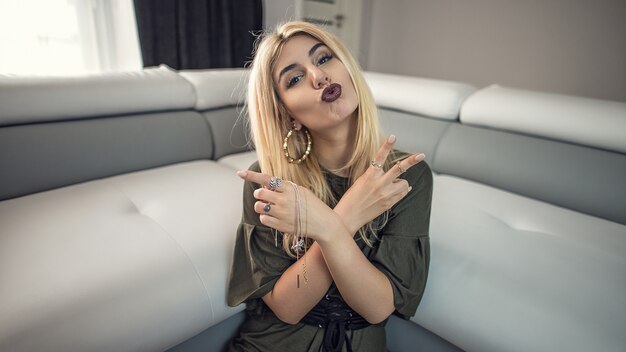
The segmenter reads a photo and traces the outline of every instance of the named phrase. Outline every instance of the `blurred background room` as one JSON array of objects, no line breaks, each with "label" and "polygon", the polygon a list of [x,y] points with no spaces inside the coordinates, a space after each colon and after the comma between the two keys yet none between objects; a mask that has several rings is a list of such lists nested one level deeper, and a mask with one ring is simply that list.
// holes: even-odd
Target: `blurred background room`
[{"label": "blurred background room", "polygon": [[255,33],[289,19],[304,19],[324,26],[343,39],[365,70],[379,72],[465,82],[480,87],[494,83],[517,88],[626,102],[626,20],[626,0],[553,0],[549,1],[479,0],[464,1],[442,0],[233,0],[159,1],[137,0],[0,0],[0,74],[19,74],[61,75],[132,70],[164,64],[176,69],[195,69],[243,66],[250,58]]}]

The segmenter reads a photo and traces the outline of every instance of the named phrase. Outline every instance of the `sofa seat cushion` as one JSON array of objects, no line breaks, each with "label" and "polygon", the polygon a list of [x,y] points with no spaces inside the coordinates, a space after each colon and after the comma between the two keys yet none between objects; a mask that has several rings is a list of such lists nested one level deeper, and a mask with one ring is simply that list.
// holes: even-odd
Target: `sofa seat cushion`
[{"label": "sofa seat cushion", "polygon": [[0,202],[0,222],[2,226],[2,244],[0,254],[0,351],[66,350],[113,350],[117,351],[164,350],[231,316],[242,309],[227,307],[224,288],[231,262],[236,229],[241,217],[241,191],[244,184],[231,169],[213,161],[202,160],[167,166],[98,180]]},{"label": "sofa seat cushion", "polygon": [[569,210],[453,176],[437,175],[435,179],[431,219],[431,266],[425,294],[414,321],[467,351],[580,351],[587,350],[622,351],[626,341],[623,328],[626,324],[626,226]]},{"label": "sofa seat cushion", "polygon": [[221,158],[217,161],[221,164],[229,167],[235,170],[246,170],[257,160],[257,156],[255,151],[246,152],[233,154]]}]

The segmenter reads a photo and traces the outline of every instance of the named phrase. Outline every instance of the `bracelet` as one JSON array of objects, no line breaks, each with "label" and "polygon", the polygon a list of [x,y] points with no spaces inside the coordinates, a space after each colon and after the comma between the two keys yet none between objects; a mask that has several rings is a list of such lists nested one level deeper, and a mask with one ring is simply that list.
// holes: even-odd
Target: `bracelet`
[{"label": "bracelet", "polygon": [[[306,256],[306,232],[305,233],[305,238],[303,238],[302,233],[301,200],[300,189],[295,183],[291,182],[290,183],[294,189],[296,201],[295,218],[295,230],[293,244],[291,248],[296,252],[296,260],[300,260],[300,253],[303,249]],[[306,257],[304,259],[302,271],[305,284],[308,284],[308,279],[306,273]],[[300,288],[300,276],[298,273],[297,278],[297,287]]]}]

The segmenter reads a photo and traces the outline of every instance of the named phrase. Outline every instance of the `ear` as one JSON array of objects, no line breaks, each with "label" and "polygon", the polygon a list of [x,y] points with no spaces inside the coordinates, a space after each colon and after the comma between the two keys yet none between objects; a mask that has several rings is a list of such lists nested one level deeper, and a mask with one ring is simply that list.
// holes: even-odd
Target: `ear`
[{"label": "ear", "polygon": [[302,129],[303,125],[295,119],[291,118],[291,121],[293,128],[299,131]]}]

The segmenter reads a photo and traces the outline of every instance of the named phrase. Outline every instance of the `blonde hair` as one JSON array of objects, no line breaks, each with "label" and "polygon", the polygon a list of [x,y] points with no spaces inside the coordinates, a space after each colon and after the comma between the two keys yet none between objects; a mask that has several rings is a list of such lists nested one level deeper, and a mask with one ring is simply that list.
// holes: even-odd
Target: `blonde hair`
[{"label": "blonde hair", "polygon": [[[347,164],[333,172],[349,172],[349,185],[353,184],[367,169],[383,141],[375,103],[358,65],[346,47],[333,35],[310,23],[297,21],[283,23],[273,32],[263,34],[257,40],[257,45],[251,67],[247,93],[247,110],[251,135],[262,173],[276,176],[293,182],[308,189],[320,199],[333,208],[338,202],[327,183],[320,164],[313,152],[301,164],[290,164],[283,154],[283,141],[290,128],[289,114],[279,98],[273,76],[276,62],[285,43],[295,36],[304,34],[313,37],[326,45],[345,66],[350,76],[356,92],[358,102],[357,127],[354,152]],[[372,243],[370,235],[378,240],[377,231],[386,223],[388,211],[360,229],[359,233],[364,242],[371,247]],[[306,149],[306,140],[303,133],[296,133],[289,139],[290,155],[297,157],[303,154]],[[291,248],[294,234],[283,233],[283,248],[292,258],[297,256]],[[385,171],[395,161],[388,158],[384,163]],[[307,247],[313,242],[308,239]]]}]

